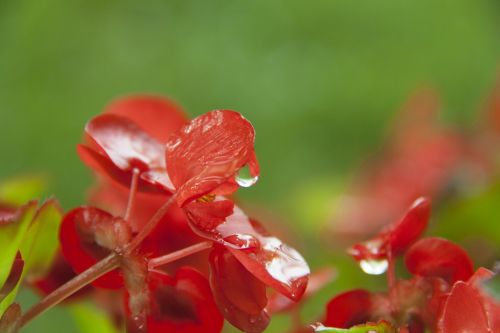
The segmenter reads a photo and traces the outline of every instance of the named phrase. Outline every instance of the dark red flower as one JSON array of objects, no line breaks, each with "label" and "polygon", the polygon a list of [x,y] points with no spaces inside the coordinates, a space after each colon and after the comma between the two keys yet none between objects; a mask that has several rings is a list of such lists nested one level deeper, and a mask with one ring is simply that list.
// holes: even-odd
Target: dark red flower
[{"label": "dark red flower", "polygon": [[405,256],[405,262],[406,266],[411,273],[415,275],[427,277],[439,277],[447,281],[451,284],[457,281],[467,281],[472,275],[474,271],[472,262],[466,251],[457,245],[445,239],[433,237],[429,237],[420,240],[413,245],[408,251]]},{"label": "dark red flower", "polygon": [[[123,219],[115,217],[105,211],[92,207],[80,207],[68,212],[64,217],[60,229],[60,241],[62,252],[65,258],[77,273],[81,273],[114,251],[120,252],[122,247],[125,246],[131,237],[131,231],[129,226]],[[93,286],[114,289],[123,287],[123,279],[119,270],[114,270],[93,282]]]},{"label": "dark red flower", "polygon": [[324,324],[329,327],[348,328],[355,325],[364,323],[368,321],[373,317],[372,294],[368,291],[361,289],[357,289],[342,293],[333,298],[327,305],[327,312]]},{"label": "dark red flower", "polygon": [[[179,269],[173,277],[159,271],[149,271],[147,274],[147,289],[144,296],[148,299],[148,305],[146,323],[148,333],[178,332],[193,333],[219,333],[222,329],[223,323],[223,319],[214,302],[208,282],[205,277],[195,270],[187,267]],[[127,311],[130,315],[130,297],[127,292],[125,299]],[[134,325],[131,325],[133,330]]]},{"label": "dark red flower", "polygon": [[259,168],[254,150],[254,130],[251,124],[237,112],[226,110],[217,110],[205,114],[194,119],[180,130],[173,134],[167,144],[166,157],[168,174],[177,191],[177,201],[181,207],[193,200],[207,194],[228,194],[233,192],[238,188],[236,173],[247,164],[252,178],[257,179],[259,172]]}]

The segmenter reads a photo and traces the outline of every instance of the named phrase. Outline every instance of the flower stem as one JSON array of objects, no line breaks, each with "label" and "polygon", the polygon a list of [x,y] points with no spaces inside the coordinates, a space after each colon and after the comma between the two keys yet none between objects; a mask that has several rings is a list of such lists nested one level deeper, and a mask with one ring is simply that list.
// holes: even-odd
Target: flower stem
[{"label": "flower stem", "polygon": [[125,253],[130,253],[134,251],[151,232],[156,226],[167,212],[172,204],[175,202],[176,195],[174,193],[166,203],[161,206],[155,214],[125,248]]},{"label": "flower stem", "polygon": [[126,210],[124,216],[124,220],[127,221],[129,220],[132,212],[135,200],[135,196],[137,191],[139,175],[140,173],[139,169],[135,168],[134,167],[131,182],[129,194]]},{"label": "flower stem", "polygon": [[25,326],[28,323],[39,315],[56,305],[79,290],[108,272],[118,267],[120,260],[119,254],[113,253],[112,254],[103,259],[54,291],[48,295],[28,310],[21,318],[21,327]]},{"label": "flower stem", "polygon": [[204,241],[174,252],[149,260],[148,267],[150,269],[170,263],[188,256],[202,251],[211,247],[213,242],[208,241]]}]

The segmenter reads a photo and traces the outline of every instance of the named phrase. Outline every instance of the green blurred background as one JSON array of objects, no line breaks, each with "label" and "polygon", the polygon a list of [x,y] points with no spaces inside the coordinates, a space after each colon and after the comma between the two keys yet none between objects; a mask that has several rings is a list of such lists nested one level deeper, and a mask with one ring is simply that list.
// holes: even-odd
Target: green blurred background
[{"label": "green blurred background", "polygon": [[[74,152],[85,122],[115,97],[134,92],[150,92],[168,95],[178,101],[192,117],[218,107],[241,111],[254,125],[257,132],[256,148],[263,173],[257,186],[240,192],[241,197],[295,223],[310,225],[323,223],[314,212],[322,200],[336,193],[335,185],[370,152],[379,146],[388,122],[408,95],[420,86],[430,84],[441,92],[445,101],[444,120],[467,127],[478,117],[477,110],[493,87],[500,59],[500,4],[499,0],[388,1],[319,0],[315,1],[282,0],[150,1],[110,0],[64,1],[60,0],[0,1],[0,152],[1,156],[0,179],[29,172],[43,173],[50,178],[51,190],[67,209],[82,202],[91,177]],[[49,332],[56,324],[58,331],[74,331],[70,317],[56,309],[27,328],[25,332]],[[333,289],[356,285],[355,277]],[[313,262],[326,260],[314,258],[314,250],[304,249]],[[283,332],[275,322],[269,332]],[[308,220],[304,211],[313,211]]]}]

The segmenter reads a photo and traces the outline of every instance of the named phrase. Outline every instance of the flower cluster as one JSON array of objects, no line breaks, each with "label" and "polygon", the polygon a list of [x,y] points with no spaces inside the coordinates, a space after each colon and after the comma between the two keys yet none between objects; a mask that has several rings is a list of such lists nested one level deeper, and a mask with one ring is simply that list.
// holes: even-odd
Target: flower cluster
[{"label": "flower cluster", "polygon": [[[60,253],[47,276],[32,283],[50,298],[66,281],[77,286],[65,298],[80,288],[80,295],[89,293],[88,287],[82,289],[88,282],[112,300],[121,299],[123,303],[109,302],[106,307],[119,322],[124,322],[128,332],[194,332],[216,333],[222,330],[224,319],[245,332],[262,332],[269,324],[267,289],[271,288],[293,301],[298,301],[306,289],[309,273],[308,265],[299,253],[268,232],[258,221],[250,218],[236,205],[232,195],[238,188],[252,186],[259,178],[259,167],[254,149],[255,132],[250,122],[238,113],[230,110],[215,110],[188,121],[180,108],[167,99],[153,96],[130,96],[115,101],[101,114],[90,120],[85,127],[84,142],[76,147],[81,160],[96,173],[97,182],[90,191],[88,205],[77,207],[64,214],[59,233]],[[7,207],[1,210],[2,216],[10,212]]]},{"label": "flower cluster", "polygon": [[[500,304],[486,293],[482,283],[493,276],[493,272],[481,267],[474,272],[473,264],[467,253],[459,246],[443,238],[431,237],[420,238],[427,226],[430,215],[430,204],[427,198],[418,198],[401,219],[383,230],[369,241],[353,245],[348,251],[359,263],[362,269],[369,274],[381,274],[388,271],[389,292],[372,292],[362,289],[348,291],[334,297],[327,305],[327,312],[323,324],[330,327],[347,328],[354,326],[360,328],[373,326],[384,332],[394,332],[423,333],[428,329],[440,333],[463,332],[491,333],[500,331]],[[395,260],[400,256],[404,256],[404,263],[409,273],[414,276],[409,279],[397,279],[395,273]],[[318,331],[327,329],[320,326]]]}]

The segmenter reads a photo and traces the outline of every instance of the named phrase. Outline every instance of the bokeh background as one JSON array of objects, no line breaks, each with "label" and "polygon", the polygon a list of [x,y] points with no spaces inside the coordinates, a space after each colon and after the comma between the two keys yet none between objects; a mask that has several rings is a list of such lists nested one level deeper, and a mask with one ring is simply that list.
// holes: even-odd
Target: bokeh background
[{"label": "bokeh background", "polygon": [[[289,223],[289,233],[314,266],[329,264],[337,267],[342,274],[317,300],[306,308],[306,317],[319,314],[325,301],[336,291],[365,283],[342,254],[320,255],[312,244],[314,239],[293,234],[308,228],[312,236],[326,221],[329,201],[338,191],[338,187],[363,160],[379,148],[389,123],[402,103],[417,88],[430,85],[440,92],[444,101],[442,122],[465,128],[473,126],[481,117],[481,107],[494,85],[500,62],[500,2],[493,0],[394,1],[304,0],[245,1],[157,0],[144,1],[116,0],[34,1],[0,1],[0,179],[27,173],[41,173],[49,179],[50,190],[67,209],[81,203],[92,177],[76,156],[75,146],[80,140],[85,122],[115,97],[134,92],[147,92],[168,95],[184,106],[189,115],[194,116],[216,108],[227,108],[239,111],[252,122],[257,132],[256,148],[262,171],[261,178],[256,186],[239,192],[241,200]],[[25,332],[76,331],[75,322],[65,309],[50,312],[27,328]],[[268,332],[285,332],[286,319],[277,317]],[[33,302],[33,295],[22,294],[25,303]]]}]

